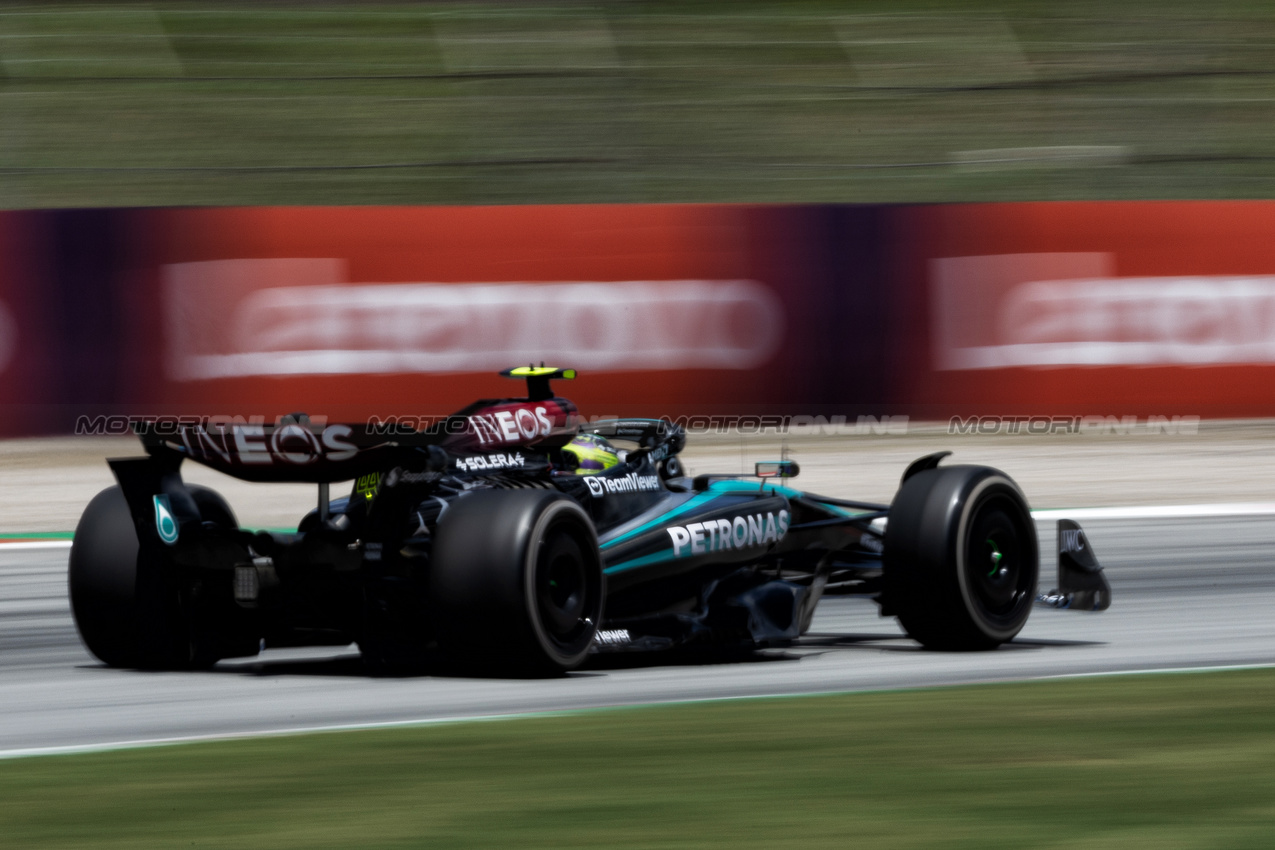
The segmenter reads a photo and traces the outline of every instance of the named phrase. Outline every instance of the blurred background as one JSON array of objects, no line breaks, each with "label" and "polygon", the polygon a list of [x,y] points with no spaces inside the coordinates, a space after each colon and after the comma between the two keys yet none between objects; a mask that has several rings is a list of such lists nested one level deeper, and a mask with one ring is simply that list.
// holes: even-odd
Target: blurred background
[{"label": "blurred background", "polygon": [[[930,685],[1202,667],[1269,666],[1275,654],[1275,504],[1269,467],[1275,387],[1275,5],[1267,0],[932,0],[361,2],[350,0],[0,3],[0,548],[0,756],[258,731],[416,721],[660,700],[720,700],[704,724],[636,711],[483,727],[428,749],[389,733],[366,752],[333,735],[149,750],[174,756],[167,774],[135,751],[99,759],[0,760],[0,829],[13,844],[60,846],[353,846],[439,835],[438,843],[537,846],[617,844],[867,846],[1269,846],[1274,748],[1267,672],[1103,680],[910,692]],[[588,416],[737,417],[724,432],[693,433],[684,456],[692,473],[743,471],[792,449],[805,490],[889,502],[913,459],[940,450],[1011,473],[1031,501],[1047,553],[1060,515],[1081,519],[1116,589],[1108,615],[1040,612],[1020,639],[996,653],[925,653],[863,600],[826,600],[807,644],[737,664],[669,664],[661,657],[548,681],[368,678],[353,657],[255,659],[189,675],[102,670],[81,647],[67,602],[67,548],[85,503],[114,480],[103,459],[138,453],[129,416],[274,416],[300,410],[335,421],[441,416],[474,400],[521,393],[495,370],[542,358],[581,375],[555,386]],[[190,463],[182,474],[226,494],[244,528],[291,529],[315,503],[312,484],[249,485]],[[889,689],[865,702],[737,701],[738,696]],[[745,428],[738,417],[795,417],[789,434]]]},{"label": "blurred background", "polygon": [[227,3],[0,5],[0,204],[7,208],[295,204],[490,204],[632,202],[909,202],[1128,198],[1263,198],[1274,192],[1275,15],[1261,2],[969,2]]},{"label": "blurred background", "polygon": [[0,4],[0,257],[0,434],[68,433],[83,415],[282,413],[302,409],[334,418],[445,414],[476,396],[513,392],[492,374],[499,365],[549,358],[586,375],[570,392],[587,412],[607,415],[784,414],[941,420],[954,415],[1242,417],[1275,416],[1275,216],[1275,98],[1275,16],[1267,3],[830,2],[664,3],[190,3]]}]

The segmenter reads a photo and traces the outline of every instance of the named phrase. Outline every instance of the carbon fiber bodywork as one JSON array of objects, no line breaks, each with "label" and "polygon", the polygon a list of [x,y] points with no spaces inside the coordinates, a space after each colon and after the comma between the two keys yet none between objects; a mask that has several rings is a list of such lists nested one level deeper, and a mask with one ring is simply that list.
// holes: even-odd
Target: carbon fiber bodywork
[{"label": "carbon fiber bodywork", "polygon": [[[690,644],[749,647],[783,644],[806,631],[822,594],[859,594],[883,602],[883,525],[890,506],[818,496],[777,482],[733,476],[684,476],[678,456],[686,441],[682,429],[663,420],[632,419],[582,424],[571,401],[553,396],[543,373],[529,381],[529,397],[480,401],[430,430],[377,431],[345,425],[317,425],[298,414],[271,425],[183,425],[166,431],[155,423],[137,423],[147,457],[111,461],[138,533],[142,557],[159,564],[193,629],[226,654],[242,654],[260,646],[361,643],[425,652],[437,642],[427,590],[436,533],[450,506],[480,490],[552,489],[579,504],[593,524],[605,579],[605,605],[593,651],[655,650]],[[310,481],[319,484],[319,505],[290,533],[255,532],[209,520],[182,481],[179,468],[187,458],[253,481]],[[599,474],[577,475],[562,447],[581,432],[601,435],[624,447],[619,464]],[[330,482],[356,479],[348,496],[328,500]],[[919,460],[907,474],[936,467],[939,457]]]}]

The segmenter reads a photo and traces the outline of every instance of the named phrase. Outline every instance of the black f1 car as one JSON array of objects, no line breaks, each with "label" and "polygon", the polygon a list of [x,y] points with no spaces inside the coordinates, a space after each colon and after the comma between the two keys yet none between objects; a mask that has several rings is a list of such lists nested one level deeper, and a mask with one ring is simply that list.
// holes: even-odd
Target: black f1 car
[{"label": "black f1 car", "polygon": [[[70,556],[70,593],[77,628],[90,651],[110,666],[188,668],[277,646],[358,644],[367,663],[386,671],[441,661],[460,669],[539,674],[571,670],[592,652],[656,650],[699,644],[751,648],[782,645],[806,632],[822,594],[859,594],[873,599],[926,647],[950,650],[990,649],[1016,636],[1034,603],[1099,611],[1110,603],[1110,589],[1079,525],[1064,519],[1058,529],[1058,589],[1038,596],[1039,554],[1035,527],[1024,497],[1008,475],[986,466],[939,466],[945,451],[910,464],[890,506],[818,496],[787,486],[798,466],[789,459],[756,464],[756,481],[737,475],[685,476],[679,457],[686,434],[669,421],[635,419],[583,422],[571,401],[553,395],[549,379],[575,378],[575,371],[531,366],[501,373],[527,379],[528,397],[480,401],[428,429],[317,423],[298,413],[271,424],[149,421],[134,423],[147,456],[108,461],[119,484],[96,495],[78,523]],[[306,481],[318,484],[318,504],[291,534],[241,529],[228,503],[211,489],[183,483],[179,467],[188,458],[249,481]],[[348,497],[328,499],[331,482],[355,480]]]}]

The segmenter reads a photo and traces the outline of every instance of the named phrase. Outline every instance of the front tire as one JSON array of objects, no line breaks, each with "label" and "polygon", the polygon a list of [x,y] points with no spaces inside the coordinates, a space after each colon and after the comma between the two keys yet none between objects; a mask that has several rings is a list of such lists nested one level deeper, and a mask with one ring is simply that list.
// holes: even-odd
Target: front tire
[{"label": "front tire", "polygon": [[906,479],[891,505],[884,544],[884,601],[910,636],[929,648],[944,650],[989,650],[1015,637],[1027,621],[1035,597],[1039,568],[1039,552],[1034,523],[1022,492],[1006,474],[985,466],[953,466],[926,470]]},{"label": "front tire", "polygon": [[550,675],[572,670],[584,660],[593,642],[603,611],[605,582],[593,524],[579,505],[558,492],[539,490],[491,490],[471,493],[453,501],[439,519],[428,586],[437,639],[448,658],[468,669],[524,675]]}]

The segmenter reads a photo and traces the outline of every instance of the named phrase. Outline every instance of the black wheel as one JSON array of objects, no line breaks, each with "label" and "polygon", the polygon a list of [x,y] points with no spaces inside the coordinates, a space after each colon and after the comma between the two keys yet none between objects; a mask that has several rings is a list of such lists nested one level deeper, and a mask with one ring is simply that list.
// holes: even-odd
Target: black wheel
[{"label": "black wheel", "polygon": [[203,523],[211,522],[223,528],[233,529],[238,527],[237,520],[228,502],[218,492],[208,487],[189,483],[187,487],[200,512]]},{"label": "black wheel", "polygon": [[69,592],[74,618],[82,640],[93,655],[110,666],[125,667],[139,666],[141,660],[138,635],[137,569],[138,541],[130,511],[120,487],[111,487],[99,493],[87,506],[76,528],[69,560]]},{"label": "black wheel", "polygon": [[439,519],[428,583],[428,592],[438,642],[448,657],[473,670],[538,675],[560,673],[576,667],[584,660],[593,641],[604,609],[604,578],[593,525],[579,504],[558,493],[540,490],[492,490],[471,493],[452,502]]},{"label": "black wheel", "polygon": [[[143,554],[129,507],[119,486],[104,489],[87,505],[75,532],[69,560],[68,585],[74,618],[83,642],[92,654],[109,666],[177,669],[212,665],[219,655],[206,642],[195,640],[189,619],[183,608],[179,585],[171,571],[150,554]],[[208,488],[191,486],[190,491],[206,522],[234,527],[234,516],[224,499]]]},{"label": "black wheel", "polygon": [[884,603],[911,636],[929,648],[951,650],[991,649],[1015,637],[1027,621],[1036,593],[1039,556],[1035,527],[1022,492],[1008,476],[993,468],[974,466],[950,466],[923,471],[906,480],[891,505],[884,543]]}]

